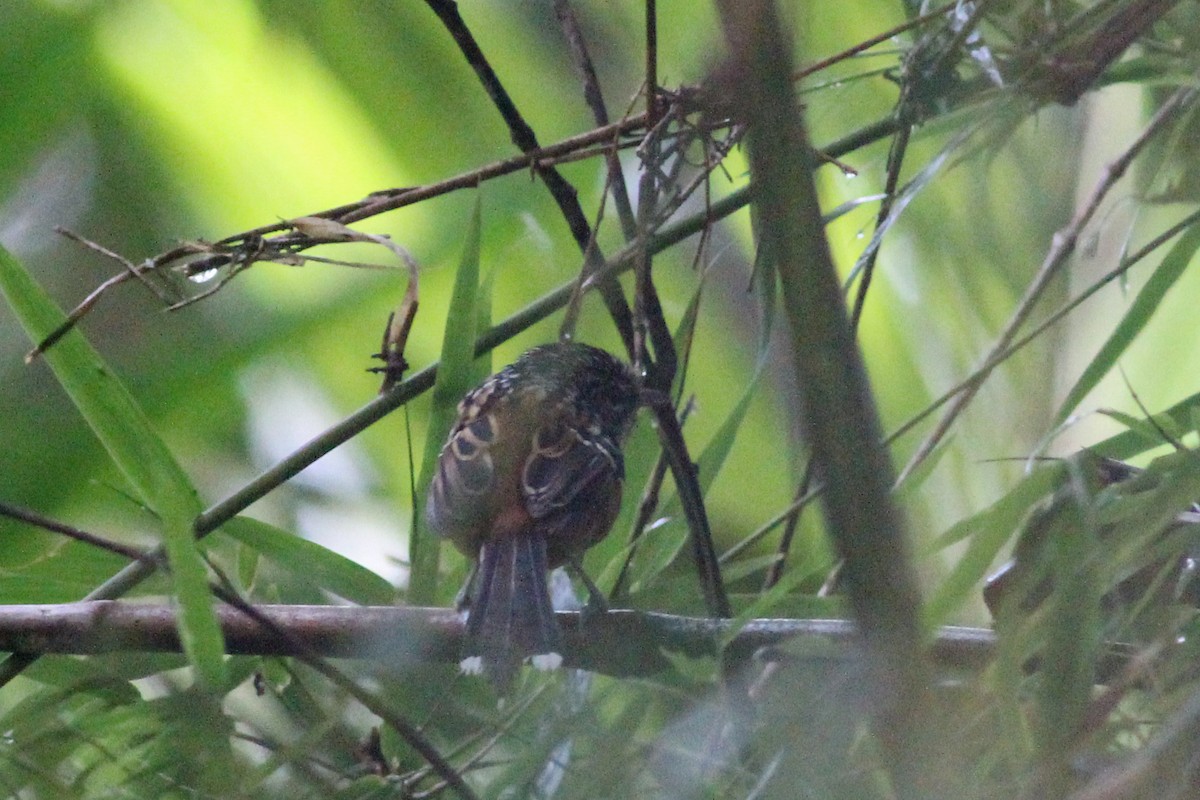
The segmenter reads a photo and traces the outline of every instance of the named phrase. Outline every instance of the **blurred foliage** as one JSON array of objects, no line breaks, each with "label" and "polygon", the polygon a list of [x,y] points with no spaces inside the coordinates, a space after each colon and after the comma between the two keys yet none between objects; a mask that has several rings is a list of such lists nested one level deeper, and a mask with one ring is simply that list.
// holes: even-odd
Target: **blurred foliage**
[{"label": "blurred foliage", "polygon": [[[1197,447],[1194,224],[1179,245],[1170,240],[996,369],[930,459],[899,490],[928,597],[928,625],[988,620],[977,590],[1023,528],[1051,519],[1050,595],[1028,619],[1008,618],[995,664],[983,674],[946,676],[936,697],[959,797],[1054,796],[1149,753],[1127,796],[1194,796],[1196,772],[1186,753],[1198,725],[1194,619],[1174,567],[1191,558],[1194,536],[1175,519],[1197,492],[1188,456],[1166,455],[1168,439]],[[356,201],[372,192],[439,181],[514,155],[508,130],[443,26],[424,3],[249,0],[17,0],[0,5],[0,241],[64,309],[73,306],[121,267],[52,231],[62,225],[138,263],[185,241],[209,240]],[[1057,103],[1107,43],[1105,23],[1131,10],[1162,14],[1161,2],[979,0],[797,80],[813,142],[820,148],[891,119],[902,93],[921,122],[913,130],[858,334],[886,431],[893,431],[971,374],[1002,330],[1064,227],[1168,96],[1196,81],[1200,17],[1194,3],[1175,6],[1081,85],[1079,102]],[[530,674],[502,707],[487,687],[448,668],[346,662],[345,669],[412,721],[484,797],[883,797],[873,743],[856,725],[864,700],[857,667],[832,664],[821,642],[800,642],[756,660],[747,707],[730,719],[713,663],[689,662],[656,681]],[[387,725],[379,745],[389,776],[359,747],[380,719],[300,662],[232,657],[225,685],[206,695],[182,658],[128,654],[118,658],[46,658],[0,690],[0,793],[9,796],[404,797],[437,785],[425,762]],[[260,263],[206,300],[172,312],[132,280],[104,296],[80,326],[208,507],[374,398],[379,379],[367,371],[407,279],[385,251],[347,244],[315,252],[388,269]],[[655,257],[655,281],[672,328],[698,311],[683,396],[694,404],[684,427],[720,552],[727,552],[791,506],[806,467],[785,331],[768,323],[774,294],[755,268],[754,219],[744,209]],[[320,459],[207,541],[206,552],[249,597],[266,603],[405,598],[413,486],[429,439],[430,399],[423,395]],[[525,170],[357,223],[356,230],[389,235],[421,263],[421,308],[405,354],[418,370],[442,353],[452,292],[477,202],[481,211],[479,264],[497,323],[578,276],[582,257],[543,183]],[[42,360],[22,363],[30,341],[6,305],[0,316],[0,498],[130,545],[157,544],[169,523],[98,440]],[[1117,180],[1031,316],[1038,323],[1196,209],[1197,105],[1193,95]],[[543,146],[594,127],[571,53],[550,1],[461,3],[465,21]],[[0,518],[0,600],[44,604],[79,599],[118,570],[120,557]],[[735,609],[775,617],[840,606],[816,594],[834,567],[817,510],[803,512],[779,589],[762,590],[779,526],[727,560]],[[825,209],[843,208],[826,229],[838,267],[849,277],[875,232],[876,198],[885,189],[890,139],[880,134],[855,145],[816,173]],[[643,110],[643,2],[578,0],[573,4],[613,118]],[[670,479],[621,601],[637,608],[697,614],[703,607]],[[924,11],[893,0],[784,4],[802,65],[839,53]],[[720,64],[723,34],[708,4],[671,3],[658,8],[658,77],[664,88],[697,87]],[[621,521],[586,563],[607,589],[615,580],[659,445],[644,415],[627,450],[628,485]],[[1093,486],[1023,459],[1088,447],[1148,467],[1136,490]],[[1145,657],[1100,691],[1091,686],[1096,652],[1111,638],[1134,644]],[[593,220],[607,184],[601,158],[561,166]],[[619,352],[621,343],[594,292],[585,298],[577,336]],[[495,366],[559,333],[557,315],[498,345]],[[707,186],[714,202],[745,184],[746,162],[735,148]],[[436,580],[438,602],[449,606],[466,565],[447,554]],[[1113,607],[1109,590],[1147,568],[1156,576],[1132,604]],[[596,240],[609,257],[625,243],[610,202]],[[891,443],[897,467],[910,461],[929,422]],[[179,594],[172,580],[156,575],[133,593],[149,600]],[[637,187],[637,154],[623,151],[625,180]],[[700,195],[678,210],[673,221],[703,212]]]}]

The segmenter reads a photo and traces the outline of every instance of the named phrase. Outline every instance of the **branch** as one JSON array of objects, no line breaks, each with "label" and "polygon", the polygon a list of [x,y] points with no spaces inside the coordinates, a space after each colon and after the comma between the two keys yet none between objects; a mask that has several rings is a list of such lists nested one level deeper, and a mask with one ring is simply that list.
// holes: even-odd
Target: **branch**
[{"label": "branch", "polygon": [[[853,621],[834,619],[752,619],[730,637],[735,624],[728,620],[614,609],[603,614],[556,613],[564,635],[564,665],[619,677],[652,677],[673,670],[672,655],[698,658],[715,656],[721,643],[744,653],[796,639],[820,639],[830,647],[816,658],[853,660],[861,657],[861,639]],[[458,664],[464,621],[454,609],[428,607],[263,605],[253,607],[274,629],[269,629],[237,609],[223,604],[216,609],[230,655],[297,656],[300,652],[327,657],[378,660],[393,664]],[[0,605],[0,650],[26,654],[92,655],[116,652],[180,653],[175,610],[169,605],[105,601],[47,605]],[[939,629],[930,653],[938,669],[977,672],[987,667],[995,653],[996,635],[989,629],[949,626]],[[1104,684],[1120,676],[1135,654],[1129,645],[1111,644],[1097,672]]]},{"label": "branch", "polygon": [[[302,216],[323,218],[347,225],[459,190],[475,188],[482,182],[527,169],[536,164],[562,163],[630,146],[636,143],[625,138],[637,132],[645,123],[644,115],[638,115],[565,139],[550,146],[492,163],[432,184],[375,191],[361,200],[328,209],[308,213]],[[25,358],[28,363],[53,345],[82,319],[109,290],[132,279],[140,279],[198,254],[196,244],[184,244],[150,258],[140,265],[129,265],[88,294],[68,315],[67,320],[43,339]],[[227,236],[208,246],[226,259],[243,247],[273,234],[281,234],[265,242],[276,253],[297,253],[325,242],[294,230],[290,222],[283,220]],[[192,276],[205,269],[212,259],[201,259],[184,264],[183,275]],[[126,263],[122,257],[112,254],[116,259]]]},{"label": "branch", "polygon": [[1190,83],[1176,91],[1165,101],[1129,148],[1106,167],[1091,194],[1077,211],[1070,223],[1055,234],[1043,263],[1023,294],[1008,321],[980,366],[953,399],[934,428],[916,450],[899,476],[899,482],[904,481],[933,451],[993,371],[1002,361],[1020,330],[1052,282],[1066,266],[1086,225],[1093,219],[1101,204],[1132,164],[1137,155],[1165,128],[1195,103],[1200,91]]},{"label": "branch", "polygon": [[[540,151],[540,145],[532,128],[520,113],[459,13],[457,3],[452,0],[426,0],[427,5],[431,8],[449,32],[507,125],[512,143],[525,153]],[[553,197],[591,271],[597,272],[604,262],[593,242],[594,234],[579,201],[576,189],[552,166],[536,161],[531,164]],[[597,285],[603,300],[628,351],[632,357],[632,325],[630,311],[620,286],[613,278],[601,278]]]},{"label": "branch", "polygon": [[821,218],[806,130],[789,76],[791,44],[785,40],[773,1],[717,0],[729,52],[725,92],[735,99],[738,115],[748,128],[750,170],[763,261],[778,277],[791,335],[792,372],[799,388],[799,421],[817,475],[826,488],[822,500],[832,544],[843,562],[842,574],[847,600],[862,631],[869,671],[867,694],[898,797],[930,796],[935,780],[929,771],[932,727],[926,724],[923,703],[929,676],[921,648],[919,613],[921,601],[902,516],[890,497],[893,475],[865,367],[856,345]]}]

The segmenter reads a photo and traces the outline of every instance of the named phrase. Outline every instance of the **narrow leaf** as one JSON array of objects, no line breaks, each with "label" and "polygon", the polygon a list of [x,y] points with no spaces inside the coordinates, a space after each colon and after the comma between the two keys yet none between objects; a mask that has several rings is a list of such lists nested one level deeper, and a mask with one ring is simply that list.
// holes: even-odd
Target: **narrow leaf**
[{"label": "narrow leaf", "polygon": [[963,540],[967,540],[967,549],[926,605],[924,612],[924,631],[929,634],[947,621],[949,617],[974,592],[978,591],[989,568],[1004,545],[1017,534],[1020,524],[1035,504],[1050,496],[1063,481],[1064,467],[1059,463],[1050,467],[1036,470],[1005,496],[988,508],[954,525],[933,543],[932,550],[939,550]]},{"label": "narrow leaf", "polygon": [[419,604],[433,603],[436,598],[439,552],[438,541],[423,528],[424,504],[444,439],[454,419],[458,402],[473,385],[474,344],[478,319],[479,272],[481,228],[480,198],[477,194],[474,209],[465,234],[465,243],[456,278],[444,331],[441,357],[432,394],[432,403],[414,513],[410,548],[411,556],[410,601]]},{"label": "narrow leaf", "polygon": [[1043,757],[1050,770],[1050,786],[1066,780],[1070,753],[1084,719],[1094,683],[1094,670],[1100,642],[1100,583],[1097,579],[1095,554],[1098,538],[1093,491],[1078,462],[1071,460],[1071,492],[1064,494],[1046,541],[1046,557],[1053,576],[1054,590],[1049,600],[1049,613],[1045,616],[1046,634],[1036,722]]},{"label": "narrow leaf", "polygon": [[379,575],[357,563],[316,543],[252,518],[239,516],[223,525],[220,530],[284,568],[304,578],[311,584],[357,603],[367,605],[392,603],[394,588]]},{"label": "narrow leaf", "polygon": [[[676,494],[663,504],[660,516],[680,522],[658,531],[649,531],[650,535],[644,537],[639,545],[638,557],[632,569],[631,586],[637,586],[666,569],[675,559],[687,540],[688,533],[686,525],[682,524],[683,516],[679,498]],[[696,464],[698,480],[702,494],[706,495],[729,455],[748,410],[762,372],[761,367],[755,373],[742,397],[714,435],[697,460]]]},{"label": "narrow leaf", "polygon": [[[1142,430],[1132,429],[1115,435],[1089,448],[1094,454],[1121,460],[1126,460],[1159,446],[1163,443],[1160,436],[1156,434],[1152,439],[1147,439]],[[1196,393],[1175,404],[1165,411],[1155,415],[1155,419],[1168,419],[1181,431],[1198,430],[1194,417],[1200,408],[1200,393]]]},{"label": "narrow leaf", "polygon": [[[160,519],[179,612],[179,630],[184,649],[201,682],[212,689],[225,685],[224,642],[212,605],[205,566],[194,540],[193,523],[202,508],[190,481],[151,426],[137,402],[76,328],[45,354],[45,359],[71,400],[139,497]],[[0,247],[0,288],[32,341],[37,342],[61,325],[66,317],[18,261]]]},{"label": "narrow leaf", "polygon": [[1110,370],[1149,321],[1167,293],[1187,267],[1200,245],[1200,226],[1194,226],[1187,231],[1169,251],[1135,299],[1123,318],[1099,352],[1092,360],[1071,390],[1060,408],[1053,425],[1061,424]]}]

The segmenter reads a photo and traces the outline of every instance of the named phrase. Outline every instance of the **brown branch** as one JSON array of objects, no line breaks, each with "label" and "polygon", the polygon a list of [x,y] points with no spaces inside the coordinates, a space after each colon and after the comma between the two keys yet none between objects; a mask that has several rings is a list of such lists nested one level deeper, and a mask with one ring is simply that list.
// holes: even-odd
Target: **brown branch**
[{"label": "brown branch", "polygon": [[[303,215],[327,219],[347,225],[462,189],[475,188],[482,182],[522,171],[537,163],[557,163],[578,158],[582,154],[587,157],[635,144],[621,139],[637,132],[645,123],[644,115],[639,115],[562,140],[552,145],[505,159],[428,185],[376,191],[359,201]],[[26,357],[27,362],[35,358],[55,343],[87,314],[107,291],[134,278],[139,278],[195,256],[200,252],[195,243],[187,243],[154,256],[135,269],[130,267],[110,278],[94,290],[69,313],[66,321],[42,340]],[[296,253],[327,242],[298,233],[288,221],[280,221],[227,236],[207,246],[225,260],[230,256],[221,253],[235,251],[272,234],[282,234],[269,239],[272,253]],[[195,274],[205,268],[207,259],[189,263],[185,275]],[[128,264],[127,259],[113,255],[124,264]]]},{"label": "brown branch", "polygon": [[[350,658],[381,661],[393,665],[441,663],[454,666],[461,658],[462,617],[453,609],[392,606],[339,606],[257,605],[256,612],[271,623],[268,627],[229,605],[216,608],[230,655],[298,656],[303,652],[330,658]],[[749,621],[728,639],[735,625],[727,620],[622,610],[603,613],[557,612],[564,635],[564,665],[621,677],[663,675],[674,667],[665,653],[697,658],[713,656],[722,640],[743,653],[778,645],[795,638],[818,638],[835,646],[846,661],[861,657],[859,632],[851,621],[834,619],[761,619]],[[171,605],[95,601],[50,605],[0,605],[0,650],[24,653],[91,655],[116,652],[180,652],[175,610]],[[937,631],[931,655],[940,669],[978,672],[988,667],[995,652],[995,635],[988,629],[947,626]],[[1119,677],[1135,653],[1128,645],[1112,644],[1098,670],[1103,683]]]}]

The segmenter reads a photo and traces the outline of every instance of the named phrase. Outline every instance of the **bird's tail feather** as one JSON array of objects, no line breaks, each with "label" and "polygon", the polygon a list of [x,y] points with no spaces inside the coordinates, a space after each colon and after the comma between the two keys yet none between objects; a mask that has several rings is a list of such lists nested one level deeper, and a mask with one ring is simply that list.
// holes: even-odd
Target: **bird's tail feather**
[{"label": "bird's tail feather", "polygon": [[535,666],[557,666],[561,638],[548,592],[546,542],[542,536],[514,533],[483,544],[479,556],[479,565],[467,620],[464,668],[479,667],[500,690],[507,688],[520,665],[528,657],[534,657]]}]

